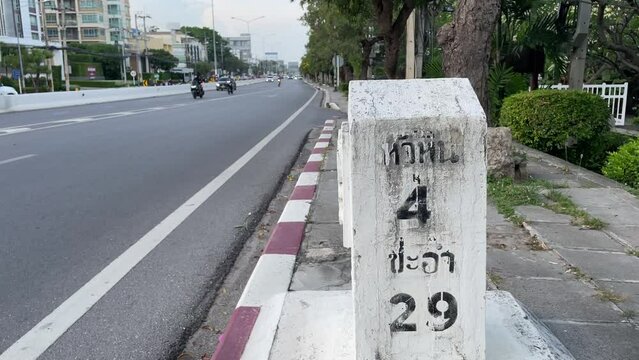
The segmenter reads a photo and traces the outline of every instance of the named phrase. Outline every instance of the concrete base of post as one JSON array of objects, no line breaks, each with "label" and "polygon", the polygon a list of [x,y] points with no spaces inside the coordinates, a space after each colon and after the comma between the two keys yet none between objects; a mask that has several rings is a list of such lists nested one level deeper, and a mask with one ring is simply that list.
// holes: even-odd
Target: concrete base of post
[{"label": "concrete base of post", "polygon": [[[288,293],[278,330],[269,359],[286,360],[311,359],[320,360],[339,360],[354,359],[355,349],[353,334],[354,311],[350,305],[352,297],[351,291],[300,291]],[[555,336],[517,301],[510,293],[502,291],[487,291],[486,296],[486,360],[574,360],[574,358]]]}]

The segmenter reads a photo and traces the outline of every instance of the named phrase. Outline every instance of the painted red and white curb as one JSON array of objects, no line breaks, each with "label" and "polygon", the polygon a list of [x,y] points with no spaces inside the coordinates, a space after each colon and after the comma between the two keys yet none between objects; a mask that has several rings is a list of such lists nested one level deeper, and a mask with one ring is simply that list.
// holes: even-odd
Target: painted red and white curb
[{"label": "painted red and white curb", "polygon": [[230,319],[211,360],[267,360],[270,352],[292,276],[296,260],[303,238],[308,215],[318,184],[321,166],[335,128],[335,120],[327,120],[319,138],[314,147],[310,156],[282,213]]}]

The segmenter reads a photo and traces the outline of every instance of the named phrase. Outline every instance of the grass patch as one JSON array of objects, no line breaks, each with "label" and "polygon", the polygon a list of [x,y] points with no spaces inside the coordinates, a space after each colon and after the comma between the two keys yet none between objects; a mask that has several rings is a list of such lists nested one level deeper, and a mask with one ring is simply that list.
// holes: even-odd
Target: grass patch
[{"label": "grass patch", "polygon": [[546,204],[545,207],[557,213],[571,216],[573,218],[572,223],[575,225],[597,230],[604,228],[607,224],[602,221],[592,216],[583,210],[578,208],[569,197],[556,190],[552,190],[545,195],[550,200],[554,202],[553,204]]},{"label": "grass patch", "polygon": [[606,289],[598,289],[597,293],[597,297],[603,302],[608,301],[612,302],[616,304],[624,301],[624,298],[620,295],[617,294],[610,290]]},{"label": "grass patch", "polygon": [[639,257],[639,249],[630,248],[632,249],[626,249],[627,254],[632,256]]},{"label": "grass patch", "polygon": [[563,214],[571,216],[573,225],[591,229],[599,230],[605,227],[606,223],[592,216],[583,210],[578,208],[569,197],[556,190],[566,186],[552,183],[548,181],[535,179],[518,183],[509,178],[500,178],[502,179],[489,178],[488,183],[488,195],[497,208],[499,213],[514,223],[521,226],[525,219],[515,212],[515,207],[526,205],[539,206],[544,207],[558,214]]},{"label": "grass patch", "polygon": [[637,316],[637,312],[633,310],[624,310],[622,313],[622,317],[623,317],[629,320],[633,319]]},{"label": "grass patch", "polygon": [[493,272],[489,272],[487,275],[489,279],[494,285],[498,287],[503,283],[504,279],[500,275]]},{"label": "grass patch", "polygon": [[577,279],[582,280],[588,280],[589,278],[581,269],[575,266],[569,266],[567,272],[571,273],[577,277]]},{"label": "grass patch", "polygon": [[533,180],[521,183],[516,183],[510,178],[506,178],[496,179],[491,177],[488,181],[488,195],[496,206],[499,213],[500,213],[509,220],[519,225],[525,220],[515,212],[515,207],[525,205],[535,205],[540,206],[542,203],[542,199],[539,194],[539,186],[538,182]]},{"label": "grass patch", "polygon": [[631,188],[629,188],[628,191],[630,193],[637,197],[639,197],[639,189]]}]

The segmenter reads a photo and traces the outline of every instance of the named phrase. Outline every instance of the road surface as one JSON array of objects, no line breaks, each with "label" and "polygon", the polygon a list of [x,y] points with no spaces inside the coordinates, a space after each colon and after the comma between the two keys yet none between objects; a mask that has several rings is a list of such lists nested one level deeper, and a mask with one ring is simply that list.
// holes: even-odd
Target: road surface
[{"label": "road surface", "polygon": [[173,357],[192,328],[198,326],[213,290],[235,253],[244,224],[267,202],[307,132],[335,114],[319,107],[320,95],[301,81],[287,80],[280,88],[269,82],[239,88],[235,95],[208,92],[203,100],[193,100],[188,93],[184,95],[0,115],[0,317],[0,359],[93,359],[160,359]]}]

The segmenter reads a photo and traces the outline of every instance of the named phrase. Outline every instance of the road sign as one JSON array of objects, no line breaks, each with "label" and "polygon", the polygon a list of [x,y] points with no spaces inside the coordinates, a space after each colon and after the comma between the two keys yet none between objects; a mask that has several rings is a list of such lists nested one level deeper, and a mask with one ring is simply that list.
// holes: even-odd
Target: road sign
[{"label": "road sign", "polygon": [[[485,114],[468,79],[422,79],[383,82],[367,81],[350,82],[349,101],[349,133],[351,150],[345,152],[351,159],[350,188],[352,200],[352,253],[356,359],[485,360],[486,207]],[[349,227],[344,213],[344,225]]]},{"label": "road sign", "polygon": [[18,69],[13,69],[12,72],[12,79],[16,80],[20,78],[21,74],[20,70]]},{"label": "road sign", "polygon": [[137,76],[137,72],[133,70],[133,71],[130,72],[131,77],[134,78]]},{"label": "road sign", "polygon": [[96,77],[96,68],[94,67],[88,67],[87,70],[88,78],[91,79],[95,79]]}]

